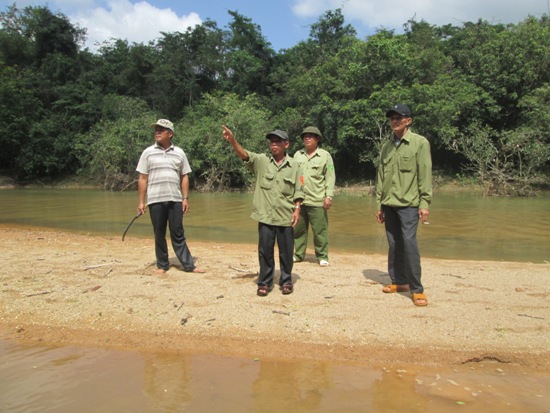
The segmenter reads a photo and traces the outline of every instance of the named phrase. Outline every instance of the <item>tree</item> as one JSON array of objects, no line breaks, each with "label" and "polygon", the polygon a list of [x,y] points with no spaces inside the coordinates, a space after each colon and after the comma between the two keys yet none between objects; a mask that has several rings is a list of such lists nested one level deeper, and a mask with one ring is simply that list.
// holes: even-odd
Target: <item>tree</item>
[{"label": "tree", "polygon": [[269,85],[268,81],[274,56],[274,52],[270,44],[261,33],[261,28],[255,24],[248,18],[235,11],[227,11],[233,17],[233,21],[229,23],[230,32],[227,41],[228,49],[227,54],[226,75],[228,83],[225,90],[232,91],[243,97],[250,93],[255,93],[259,95],[266,95]]},{"label": "tree", "polygon": [[147,104],[140,99],[124,97],[113,95],[107,95],[103,100],[103,119],[94,125],[90,131],[80,136],[75,151],[82,165],[87,165],[79,171],[80,175],[99,184],[103,189],[112,190],[121,190],[137,186],[137,176],[135,171],[141,152],[148,146],[152,144],[152,129],[148,126],[159,117],[149,110]]},{"label": "tree", "polygon": [[233,152],[227,143],[221,137],[221,125],[225,125],[232,129],[240,144],[245,148],[254,152],[264,153],[267,149],[267,143],[264,137],[267,132],[281,126],[270,122],[270,113],[262,107],[261,101],[254,95],[248,95],[244,99],[233,93],[227,94],[219,94],[213,95],[206,94],[199,104],[187,110],[182,121],[177,123],[176,129],[183,131],[175,136],[185,142],[184,149],[189,156],[194,180],[197,186],[205,190],[222,190],[247,187],[252,181],[252,177],[243,163]]},{"label": "tree", "polygon": [[350,38],[354,38],[357,34],[354,28],[350,24],[345,24],[345,20],[341,9],[337,9],[333,11],[328,11],[323,14],[316,23],[313,23],[310,28],[310,37],[319,47],[323,55],[334,53]]},{"label": "tree", "polygon": [[[7,12],[0,14],[3,36],[8,36],[11,42],[24,47],[20,51],[12,47],[7,54],[12,57],[16,55],[22,56],[22,52],[32,55],[35,64],[39,67],[44,59],[53,54],[58,54],[68,57],[75,58],[86,37],[86,30],[71,23],[65,15],[52,13],[47,7],[25,7],[22,11],[13,5],[8,8]],[[4,47],[4,52],[9,51]]]},{"label": "tree", "polygon": [[540,183],[544,183],[550,164],[550,135],[546,130],[550,120],[547,108],[550,103],[550,87],[546,85],[520,100],[519,106],[522,110],[521,121],[517,128],[502,132],[494,129],[487,125],[478,125],[472,124],[452,142],[452,148],[466,158],[465,168],[476,174],[485,187],[485,194],[510,195],[524,196],[533,194],[533,185],[537,183],[537,178],[541,176]]},{"label": "tree", "polygon": [[550,81],[550,74],[546,69],[550,64],[550,23],[548,19],[529,18],[517,25],[493,25],[481,20],[476,23],[466,23],[464,28],[447,41],[447,50],[457,68],[468,77],[471,82],[484,90],[494,102],[485,101],[485,115],[490,126],[498,130],[513,128],[518,119],[517,105],[520,99],[532,90]]},{"label": "tree", "polygon": [[[73,155],[74,141],[73,137],[75,130],[84,130],[95,122],[93,111],[86,100],[93,85],[77,82],[84,68],[84,61],[79,59],[79,45],[85,37],[85,30],[72,25],[66,17],[60,14],[54,14],[45,7],[26,7],[21,11],[13,6],[5,13],[1,14],[3,25],[1,30],[0,43],[4,62],[12,65],[2,68],[2,75],[14,75],[13,79],[7,80],[2,92],[13,92],[15,88],[22,89],[14,94],[21,99],[16,102],[9,96],[2,102],[12,102],[5,106],[0,124],[0,143],[4,144],[15,136],[19,138],[17,144],[11,146],[9,151],[10,163],[15,173],[21,178],[52,177],[76,172],[78,165]],[[15,51],[18,45],[23,47],[20,52]],[[17,133],[10,132],[18,127]]]},{"label": "tree", "polygon": [[23,152],[28,140],[29,133],[37,118],[41,116],[42,110],[42,104],[39,98],[35,95],[34,90],[35,83],[32,78],[32,73],[24,72],[18,74],[15,68],[0,65],[0,114],[0,145],[4,148],[0,152],[0,164],[2,169],[6,168],[16,175],[24,175],[23,171],[18,171],[21,165],[18,161],[19,155]]}]

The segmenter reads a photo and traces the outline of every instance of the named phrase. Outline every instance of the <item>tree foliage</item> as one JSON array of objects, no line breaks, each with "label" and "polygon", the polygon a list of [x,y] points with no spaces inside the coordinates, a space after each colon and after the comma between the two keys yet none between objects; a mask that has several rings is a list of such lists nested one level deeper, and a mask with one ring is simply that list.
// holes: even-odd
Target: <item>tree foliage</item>
[{"label": "tree foliage", "polygon": [[532,193],[533,185],[548,183],[549,165],[550,28],[549,16],[530,17],[517,24],[491,24],[482,20],[456,25],[437,26],[413,19],[405,22],[402,35],[383,28],[365,39],[359,39],[354,28],[347,24],[340,9],[326,11],[310,27],[309,37],[288,49],[275,52],[257,24],[236,11],[227,11],[232,19],[223,29],[210,19],[184,32],[163,33],[149,44],[131,44],[125,39],[109,39],[94,53],[82,48],[87,30],[72,24],[66,17],[43,6],[19,9],[13,4],[0,14],[0,131],[0,167],[25,180],[52,178],[79,173],[109,189],[134,187],[135,166],[142,149],[153,141],[147,125],[160,116],[173,120],[177,128],[175,140],[187,152],[193,169],[193,184],[208,191],[247,187],[250,177],[243,165],[232,155],[220,137],[220,126],[227,123],[248,150],[265,151],[265,132],[275,128],[286,129],[293,138],[292,153],[302,145],[297,137],[304,126],[314,124],[324,132],[323,146],[333,154],[339,181],[372,179],[380,144],[391,135],[385,117],[385,110],[397,101],[406,103],[413,109],[413,129],[430,140],[434,167],[447,175],[471,173],[484,183],[488,193],[523,195]]},{"label": "tree foliage", "polygon": [[270,127],[270,114],[255,95],[249,95],[242,100],[236,94],[228,94],[206,95],[200,103],[187,111],[181,122],[176,125],[179,131],[177,140],[191,154],[190,163],[193,170],[198,171],[195,176],[203,190],[223,190],[231,188],[241,188],[249,185],[252,177],[243,163],[233,152],[232,148],[221,137],[221,125],[225,125],[233,131],[238,141],[245,149],[255,152],[264,153],[267,149],[267,141],[264,136]]},{"label": "tree foliage", "polygon": [[79,173],[84,176],[96,181],[102,188],[110,190],[122,190],[137,184],[137,177],[135,171],[140,154],[144,149],[152,144],[153,129],[148,126],[155,120],[157,114],[149,110],[147,103],[137,98],[131,98],[115,95],[107,95],[103,100],[104,106],[102,120],[95,124],[88,133],[81,136],[75,151],[81,162],[85,166]]}]

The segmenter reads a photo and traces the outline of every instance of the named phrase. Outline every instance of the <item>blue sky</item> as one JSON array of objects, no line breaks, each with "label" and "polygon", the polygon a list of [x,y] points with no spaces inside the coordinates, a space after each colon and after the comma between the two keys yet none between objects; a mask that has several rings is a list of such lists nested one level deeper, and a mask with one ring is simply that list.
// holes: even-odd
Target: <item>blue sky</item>
[{"label": "blue sky", "polygon": [[385,0],[172,0],[24,0],[20,1],[0,0],[0,10],[5,11],[8,5],[15,3],[18,7],[46,5],[52,10],[61,12],[73,22],[88,30],[88,47],[94,51],[97,44],[110,38],[120,38],[139,43],[159,38],[161,32],[185,31],[187,27],[196,25],[209,18],[217,22],[219,28],[224,28],[231,19],[226,10],[235,10],[261,26],[262,33],[276,51],[294,46],[300,41],[308,38],[310,25],[318,20],[325,11],[341,8],[348,23],[356,29],[361,39],[381,28],[392,29],[399,33],[404,23],[413,17],[418,21],[422,19],[434,25],[452,24],[458,26],[467,21],[476,21],[481,18],[493,23],[517,23],[530,15],[539,17],[550,12],[550,0],[420,0],[398,3],[391,3]]}]

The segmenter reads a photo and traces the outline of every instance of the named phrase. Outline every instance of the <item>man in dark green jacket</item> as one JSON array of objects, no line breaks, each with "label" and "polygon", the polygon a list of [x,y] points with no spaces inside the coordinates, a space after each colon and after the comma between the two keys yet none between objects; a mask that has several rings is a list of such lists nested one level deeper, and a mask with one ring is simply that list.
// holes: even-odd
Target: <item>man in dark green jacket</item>
[{"label": "man in dark green jacket", "polygon": [[297,163],[285,152],[289,146],[289,138],[287,133],[281,130],[276,130],[266,135],[271,153],[270,155],[253,153],[244,149],[236,140],[231,130],[223,125],[223,138],[232,145],[234,151],[246,164],[249,169],[254,173],[256,180],[253,202],[253,211],[251,217],[258,222],[258,230],[259,236],[258,249],[260,269],[257,292],[258,296],[266,296],[273,287],[275,263],[274,258],[274,246],[276,240],[279,250],[280,272],[279,284],[283,294],[289,294],[293,292],[293,285],[291,277],[293,265],[294,235],[293,230],[300,217],[300,209],[303,198],[302,187],[299,181],[299,168]]},{"label": "man in dark green jacket", "polygon": [[294,231],[295,241],[295,251],[294,260],[298,262],[303,261],[306,253],[308,236],[308,229],[311,223],[315,254],[320,266],[325,267],[329,265],[328,248],[328,211],[331,207],[334,194],[335,178],[335,173],[333,160],[329,152],[319,147],[323,137],[319,129],[313,126],[307,126],[300,135],[304,144],[304,148],[298,151],[294,156],[295,161],[299,164],[304,188],[304,199],[301,210],[301,219]]},{"label": "man in dark green jacket", "polygon": [[411,291],[414,305],[425,307],[428,303],[421,280],[420,256],[416,236],[419,220],[428,224],[429,213],[428,209],[432,198],[432,185],[430,144],[427,139],[411,131],[412,115],[410,110],[405,104],[395,104],[386,114],[393,132],[392,139],[386,142],[382,147],[378,166],[376,186],[376,197],[378,208],[376,218],[379,223],[384,223],[389,246],[388,261],[388,270],[392,283],[383,287],[383,292],[388,293]]}]

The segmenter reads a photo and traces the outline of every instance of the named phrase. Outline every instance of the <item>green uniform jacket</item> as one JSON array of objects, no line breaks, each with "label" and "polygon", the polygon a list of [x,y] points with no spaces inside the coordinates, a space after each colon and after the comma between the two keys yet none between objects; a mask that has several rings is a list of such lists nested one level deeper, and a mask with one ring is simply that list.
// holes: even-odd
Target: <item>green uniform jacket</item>
[{"label": "green uniform jacket", "polygon": [[429,141],[425,138],[408,130],[402,138],[400,145],[396,147],[394,139],[387,141],[382,147],[377,173],[376,190],[376,198],[379,211],[383,205],[394,207],[415,207],[428,209],[432,198],[432,166]]},{"label": "green uniform jacket", "polygon": [[307,152],[303,149],[297,152],[294,156],[295,161],[299,164],[304,191],[304,205],[313,206],[323,206],[325,198],[334,196],[335,174],[333,160],[330,154],[324,149],[318,148],[311,157],[307,157]]},{"label": "green uniform jacket", "polygon": [[259,154],[247,151],[250,160],[245,162],[256,177],[255,189],[253,199],[253,210],[251,217],[255,220],[265,224],[279,226],[292,226],[291,220],[294,209],[295,202],[303,199],[302,185],[299,180],[299,169],[298,165],[291,157],[287,155],[282,164],[279,166],[271,155]]}]

